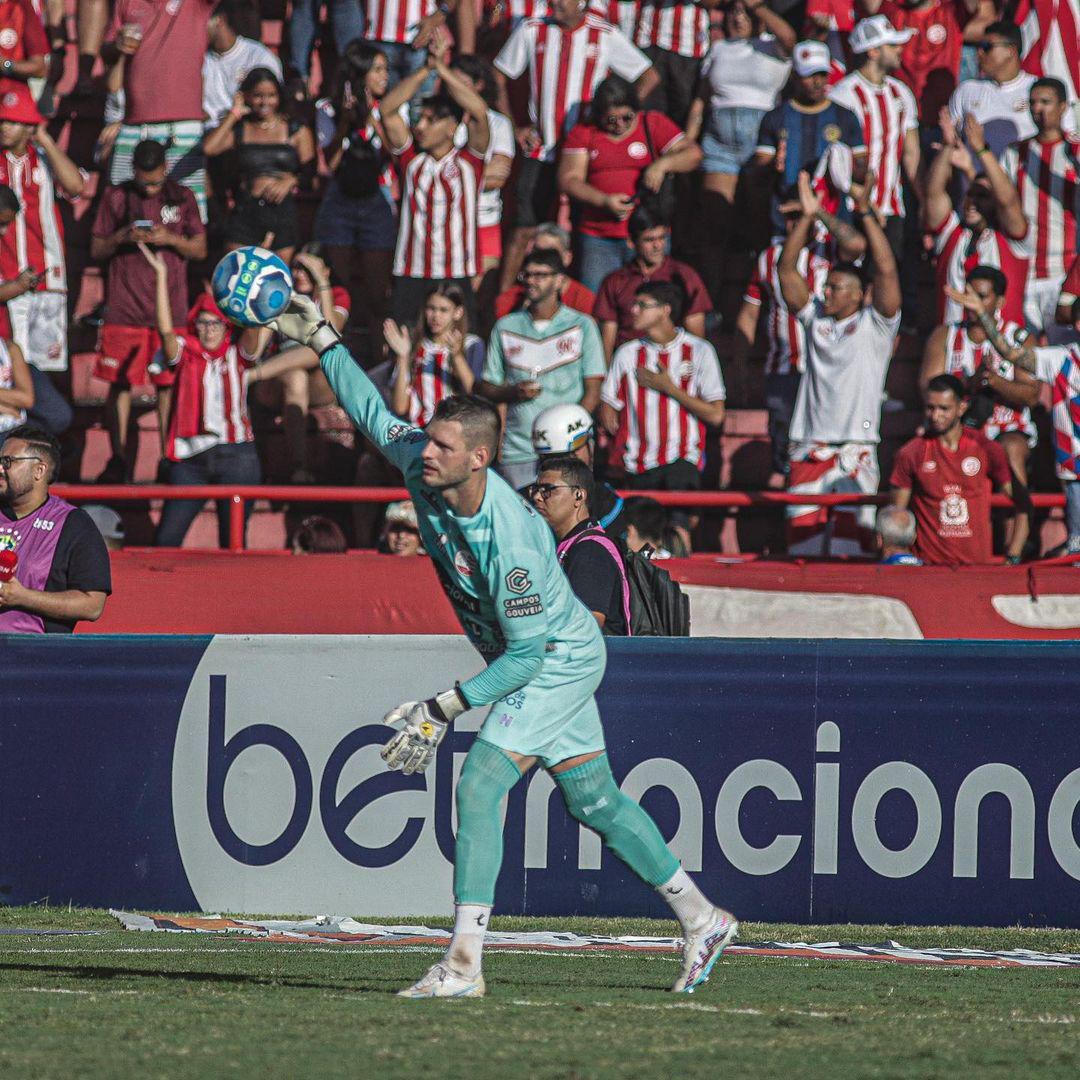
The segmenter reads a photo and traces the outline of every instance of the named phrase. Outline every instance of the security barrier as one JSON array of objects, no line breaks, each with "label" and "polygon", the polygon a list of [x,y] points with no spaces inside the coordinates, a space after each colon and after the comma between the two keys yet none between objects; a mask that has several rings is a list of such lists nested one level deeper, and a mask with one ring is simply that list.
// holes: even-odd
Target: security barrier
[{"label": "security barrier", "polygon": [[[625,790],[651,811],[689,872],[699,873],[707,891],[748,919],[826,922],[1080,925],[1080,746],[1072,716],[1080,685],[1075,643],[610,641],[608,671],[599,694],[614,772]],[[452,786],[482,715],[470,712],[455,725],[428,776],[387,773],[377,754],[388,733],[378,718],[399,701],[429,694],[478,669],[478,657],[462,639],[430,637],[103,637],[0,639],[0,895],[8,903],[39,901],[180,910],[421,915],[449,911],[454,824]],[[538,772],[516,787],[508,802],[505,859],[497,897],[499,912],[528,914],[664,914],[663,904],[566,815],[550,778]]]}]

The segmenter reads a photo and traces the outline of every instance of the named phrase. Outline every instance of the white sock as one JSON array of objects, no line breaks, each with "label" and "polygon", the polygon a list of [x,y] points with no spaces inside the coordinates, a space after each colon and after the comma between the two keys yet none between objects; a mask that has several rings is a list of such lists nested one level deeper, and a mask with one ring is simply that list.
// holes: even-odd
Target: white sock
[{"label": "white sock", "polygon": [[714,907],[694,883],[686,872],[680,867],[669,881],[660,886],[657,890],[670,907],[686,933],[696,931],[710,921],[713,917]]},{"label": "white sock", "polygon": [[455,924],[452,939],[445,958],[453,969],[467,976],[475,975],[480,971],[482,949],[490,915],[492,909],[490,905],[466,904],[457,904],[455,908]]}]

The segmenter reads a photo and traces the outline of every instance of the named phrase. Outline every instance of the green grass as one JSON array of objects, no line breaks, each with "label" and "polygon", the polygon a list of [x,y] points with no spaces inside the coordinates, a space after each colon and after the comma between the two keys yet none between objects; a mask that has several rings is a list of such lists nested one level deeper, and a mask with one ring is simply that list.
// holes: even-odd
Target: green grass
[{"label": "green grass", "polygon": [[[878,1077],[1080,1077],[1080,972],[1064,969],[944,969],[875,963],[724,957],[708,985],[689,998],[675,998],[664,992],[678,970],[674,957],[611,955],[570,957],[491,953],[484,962],[490,997],[482,1001],[403,1002],[391,994],[417,977],[437,954],[295,944],[273,945],[206,936],[126,933],[105,912],[38,908],[0,909],[0,927],[99,929],[108,933],[86,937],[0,936],[0,1077],[356,1077],[580,1078],[607,1077]],[[890,937],[909,945],[1080,951],[1080,932],[1056,930],[747,925],[742,938],[876,941]],[[587,929],[594,932],[675,934],[675,924],[643,920],[521,919],[494,919],[493,929]]]}]

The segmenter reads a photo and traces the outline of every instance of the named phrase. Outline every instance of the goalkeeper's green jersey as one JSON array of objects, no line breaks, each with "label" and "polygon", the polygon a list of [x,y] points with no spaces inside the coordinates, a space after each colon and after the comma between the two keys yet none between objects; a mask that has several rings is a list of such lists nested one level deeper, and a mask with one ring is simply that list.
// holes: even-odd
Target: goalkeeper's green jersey
[{"label": "goalkeeper's green jersey", "polygon": [[[598,624],[589,610],[577,599],[560,567],[550,526],[493,469],[487,471],[485,496],[476,515],[461,518],[446,503],[440,492],[423,484],[421,454],[428,440],[423,430],[401,420],[387,408],[375,386],[342,345],[334,346],[322,355],[321,365],[338,399],[359,429],[400,469],[415,506],[421,536],[446,593],[468,638],[489,663],[513,649],[514,642],[544,641],[544,672],[555,666],[564,667],[568,680],[604,664],[606,654]],[[487,704],[517,687],[497,685],[483,673],[461,687],[471,705]]]}]

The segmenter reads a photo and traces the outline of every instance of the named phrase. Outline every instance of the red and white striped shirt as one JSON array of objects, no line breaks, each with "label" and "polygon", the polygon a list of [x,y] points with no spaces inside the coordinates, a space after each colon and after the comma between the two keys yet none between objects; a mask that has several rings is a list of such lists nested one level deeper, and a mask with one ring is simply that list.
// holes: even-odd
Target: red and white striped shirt
[{"label": "red and white striped shirt", "polygon": [[[998,355],[988,342],[976,343],[972,341],[965,323],[948,324],[945,346],[946,373],[958,376],[965,383],[984,362],[1001,377],[1010,380],[1016,379],[1014,365]],[[996,400],[992,415],[982,429],[987,438],[995,438],[1002,433],[1018,431],[1030,438],[1036,436],[1028,408],[1016,409]],[[1022,327],[1016,323],[1003,321],[999,315],[997,321],[998,329],[1012,342]]]},{"label": "red and white striped shirt", "polygon": [[645,0],[638,17],[635,43],[641,48],[653,46],[685,57],[699,59],[704,57],[710,46],[710,20],[708,10],[696,3],[678,2],[674,0]]},{"label": "red and white striped shirt", "polygon": [[1021,0],[1012,20],[1021,27],[1024,57],[1022,65],[1025,71],[1040,76],[1056,77],[1065,83],[1068,101],[1075,101],[1080,95],[1080,0]]},{"label": "red and white striped shirt", "polygon": [[1018,189],[1025,216],[1033,233],[1034,253],[1030,267],[1031,279],[1050,279],[1063,277],[1076,255],[1077,218],[1080,207],[1080,140],[1068,136],[1053,143],[1042,143],[1033,138],[1009,145],[1002,158],[1002,165]]},{"label": "red and white striped shirt", "polygon": [[876,182],[872,198],[873,206],[887,216],[903,216],[905,212],[902,188],[902,158],[906,132],[918,129],[918,106],[910,89],[898,79],[888,76],[882,85],[877,86],[857,71],[844,77],[829,92],[830,99],[854,112],[861,122],[865,141],[869,153],[868,168],[875,172]]},{"label": "red and white striped shirt", "polygon": [[[414,355],[409,397],[409,419],[411,423],[422,427],[427,425],[441,401],[455,393],[455,381],[451,351],[425,338],[417,344]],[[475,335],[466,335],[464,347],[468,351],[481,343]]]},{"label": "red and white striped shirt", "polygon": [[616,444],[622,447],[622,464],[627,473],[636,474],[683,459],[696,465],[700,462],[705,440],[704,425],[671,397],[638,385],[636,371],[644,366],[653,371],[666,370],[675,384],[688,394],[708,402],[725,400],[726,392],[716,353],[712,345],[680,328],[672,341],[662,346],[645,339],[637,339],[625,343],[616,350],[601,392],[601,399],[621,414]]},{"label": "red and white striped shirt", "polygon": [[620,30],[589,11],[574,30],[564,28],[550,18],[534,18],[526,21],[513,32],[494,61],[495,67],[509,78],[516,79],[528,68],[530,79],[530,118],[541,134],[541,145],[533,156],[543,161],[554,161],[557,146],[566,131],[580,120],[584,107],[591,100],[597,86],[611,71],[634,83],[651,64]]},{"label": "red and white striped shirt", "polygon": [[[777,271],[777,266],[783,246],[783,242],[777,242],[760,253],[744,298],[749,303],[759,305],[766,299],[769,305],[768,325],[768,348],[765,364],[765,375],[783,375],[793,370],[800,373],[805,370],[806,347],[805,330],[784,302]],[[825,283],[831,264],[824,258],[805,247],[799,254],[797,268],[806,280],[813,295],[823,299]]]},{"label": "red and white striped shirt", "polygon": [[165,454],[171,460],[184,460],[218,445],[251,442],[254,437],[247,409],[244,373],[253,363],[232,343],[218,356],[211,356],[202,350],[195,335],[178,335],[180,351],[175,364],[177,372],[174,394],[174,404]]},{"label": "red and white striped shirt", "polygon": [[394,276],[434,279],[471,277],[477,273],[477,214],[479,190],[485,162],[469,148],[453,149],[441,159],[417,151],[411,139],[404,149],[395,152],[395,163],[401,178],[402,192],[397,243],[393,268]]},{"label": "red and white striped shirt", "polygon": [[21,159],[8,151],[0,153],[0,183],[12,188],[23,208],[0,239],[0,280],[12,280],[27,268],[46,274],[37,291],[67,292],[64,252],[64,235],[57,202],[52,171],[45,157],[31,144]]},{"label": "red and white striped shirt", "polygon": [[963,293],[967,275],[978,264],[999,268],[1005,274],[1008,284],[1002,315],[1011,322],[1024,323],[1023,304],[1031,250],[1031,227],[1022,240],[1015,240],[996,230],[985,229],[976,237],[972,230],[963,226],[955,210],[951,212],[933,234],[937,263],[938,320],[943,323],[961,322],[965,316],[961,305],[947,297],[944,291],[945,284]]},{"label": "red and white striped shirt", "polygon": [[[543,18],[549,15],[549,8],[547,0],[498,0],[494,3],[485,0],[484,6],[485,10],[497,10],[497,21],[509,25],[512,31],[528,18]],[[638,0],[589,0],[588,7],[599,16],[617,27],[631,40],[637,26]]]},{"label": "red and white striped shirt", "polygon": [[398,43],[411,43],[417,32],[420,21],[437,11],[437,0],[365,0],[365,37],[369,40]]}]

